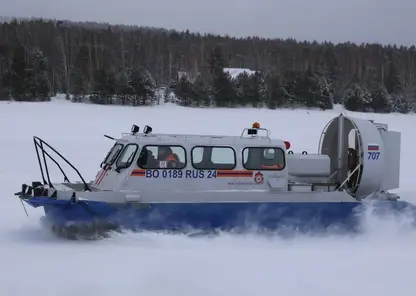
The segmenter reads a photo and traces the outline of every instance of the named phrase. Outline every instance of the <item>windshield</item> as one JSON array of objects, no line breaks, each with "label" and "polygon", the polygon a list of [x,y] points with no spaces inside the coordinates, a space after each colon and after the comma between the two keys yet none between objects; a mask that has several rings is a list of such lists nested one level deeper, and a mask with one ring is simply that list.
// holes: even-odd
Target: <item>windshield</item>
[{"label": "windshield", "polygon": [[116,143],[110,150],[102,163],[102,165],[109,165],[113,164],[119,155],[124,145],[119,143]]},{"label": "windshield", "polygon": [[127,168],[132,164],[133,160],[136,155],[138,149],[138,145],[133,143],[131,143],[126,145],[118,158],[116,165],[119,169],[123,168]]}]

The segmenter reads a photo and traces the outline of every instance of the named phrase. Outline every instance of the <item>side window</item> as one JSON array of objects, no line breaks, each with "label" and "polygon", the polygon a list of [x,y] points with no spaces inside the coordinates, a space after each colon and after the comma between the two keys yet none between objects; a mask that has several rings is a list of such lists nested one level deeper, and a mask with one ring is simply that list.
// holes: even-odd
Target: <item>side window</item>
[{"label": "side window", "polygon": [[243,149],[243,166],[248,170],[283,170],[285,167],[285,155],[284,151],[280,148],[264,147],[248,147]]},{"label": "side window", "polygon": [[131,164],[133,161],[138,149],[138,145],[136,144],[127,144],[124,148],[120,155],[120,156],[117,161],[116,166],[119,168],[128,168]]},{"label": "side window", "polygon": [[105,164],[112,165],[119,155],[124,145],[119,143],[116,143],[108,153],[106,156],[106,157],[102,163],[103,164]]},{"label": "side window", "polygon": [[185,168],[186,164],[186,153],[185,149],[181,146],[157,145],[148,145],[143,147],[140,153],[137,163],[138,166],[143,169],[181,169]]},{"label": "side window", "polygon": [[234,149],[230,147],[218,146],[197,146],[192,149],[191,155],[192,157],[192,164],[195,169],[205,170],[215,170],[219,169],[224,170],[231,170],[235,168],[236,164],[236,155]]}]

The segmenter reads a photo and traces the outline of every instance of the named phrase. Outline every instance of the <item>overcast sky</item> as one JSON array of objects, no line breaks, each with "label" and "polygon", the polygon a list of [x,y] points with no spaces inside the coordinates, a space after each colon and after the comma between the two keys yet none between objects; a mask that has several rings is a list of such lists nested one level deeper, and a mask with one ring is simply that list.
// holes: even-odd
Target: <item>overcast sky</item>
[{"label": "overcast sky", "polygon": [[274,0],[65,0],[0,0],[0,15],[15,17],[40,17],[87,21],[85,20],[159,27],[225,34],[236,36],[253,36],[284,38],[292,37],[296,39],[341,42],[345,41],[391,43],[409,45],[416,44],[416,0]]}]

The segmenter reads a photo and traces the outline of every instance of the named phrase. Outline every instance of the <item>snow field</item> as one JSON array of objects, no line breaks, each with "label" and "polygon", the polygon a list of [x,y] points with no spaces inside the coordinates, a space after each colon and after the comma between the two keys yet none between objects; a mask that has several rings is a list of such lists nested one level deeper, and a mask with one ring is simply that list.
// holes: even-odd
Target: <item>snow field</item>
[{"label": "snow field", "polygon": [[[325,125],[340,110],[328,111],[237,109],[196,109],[165,105],[144,108],[101,106],[69,103],[64,100],[56,99],[49,103],[0,103],[0,185],[3,201],[0,218],[0,295],[10,296],[19,295],[53,296],[68,295],[113,295],[250,296],[254,295],[269,296],[283,295],[288,296],[388,295],[413,296],[416,288],[412,267],[416,264],[416,231],[409,228],[407,218],[380,221],[370,216],[365,217],[366,234],[358,237],[329,236],[325,237],[302,236],[289,240],[273,237],[266,238],[248,234],[240,237],[224,234],[216,238],[191,238],[179,235],[164,235],[150,233],[115,235],[108,239],[99,241],[65,241],[54,238],[40,227],[39,220],[43,210],[28,208],[29,218],[25,214],[20,203],[12,194],[20,190],[21,183],[39,179],[40,174],[31,136],[37,135],[55,147],[75,165],[87,180],[93,179],[104,156],[113,143],[102,135],[118,136],[122,132],[128,132],[132,124],[153,126],[153,132],[219,134],[240,134],[242,129],[257,121],[272,131],[272,136],[291,141],[293,151],[316,152],[320,134]],[[413,173],[416,162],[413,157],[414,129],[416,117],[412,115],[353,114],[389,124],[389,129],[402,131],[402,147],[401,188],[397,191],[404,199],[416,202]],[[56,170],[51,169],[59,182],[61,177]],[[76,176],[64,167],[71,180]]]}]

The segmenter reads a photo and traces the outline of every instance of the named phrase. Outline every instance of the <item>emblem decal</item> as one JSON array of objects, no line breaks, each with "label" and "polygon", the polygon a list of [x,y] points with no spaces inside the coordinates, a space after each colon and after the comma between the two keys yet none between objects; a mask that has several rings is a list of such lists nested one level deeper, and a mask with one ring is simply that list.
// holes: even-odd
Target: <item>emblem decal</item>
[{"label": "emblem decal", "polygon": [[260,172],[258,172],[254,174],[254,182],[257,184],[263,184],[264,180],[263,174]]}]

